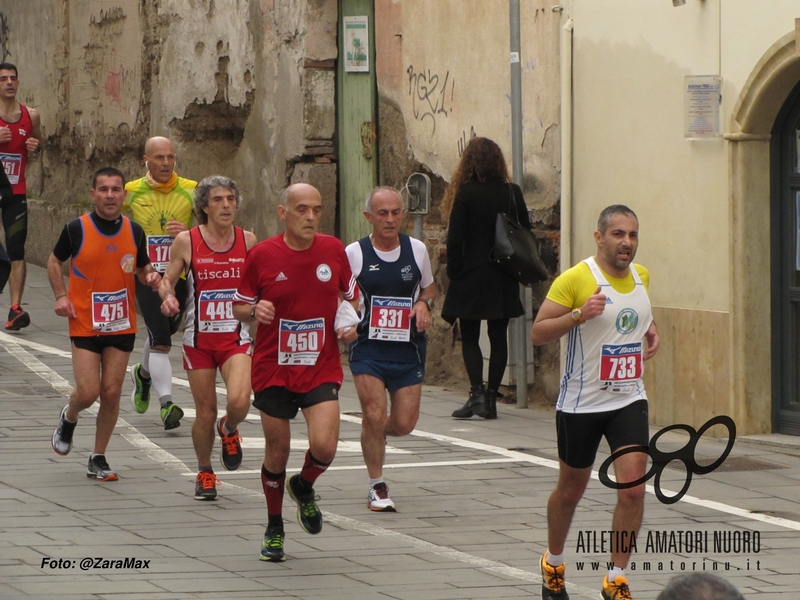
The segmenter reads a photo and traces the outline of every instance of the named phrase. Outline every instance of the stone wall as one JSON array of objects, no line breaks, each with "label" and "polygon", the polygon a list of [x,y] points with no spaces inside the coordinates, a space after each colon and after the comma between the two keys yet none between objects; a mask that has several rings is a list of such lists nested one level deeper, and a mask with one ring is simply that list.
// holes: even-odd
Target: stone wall
[{"label": "stone wall", "polygon": [[177,172],[195,180],[214,174],[229,175],[239,183],[245,199],[239,222],[263,239],[281,229],[275,208],[281,191],[289,182],[310,181],[322,189],[327,208],[321,229],[334,234],[336,187],[334,140],[335,124],[335,74],[337,4],[335,0],[163,0],[159,2],[87,0],[83,2],[33,0],[0,7],[0,53],[20,68],[20,101],[39,109],[42,116],[43,151],[31,160],[28,170],[31,203],[28,260],[43,266],[62,224],[53,221],[78,214],[86,205],[92,172],[103,165],[119,166],[130,179],[144,175],[142,160],[144,141],[155,134],[173,138],[179,155]]}]

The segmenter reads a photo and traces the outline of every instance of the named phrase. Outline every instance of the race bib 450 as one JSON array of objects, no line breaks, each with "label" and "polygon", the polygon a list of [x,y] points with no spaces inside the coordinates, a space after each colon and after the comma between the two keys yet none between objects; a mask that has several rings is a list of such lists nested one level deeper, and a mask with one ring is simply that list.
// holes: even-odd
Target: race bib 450
[{"label": "race bib 450", "polygon": [[312,366],[316,363],[325,341],[325,322],[323,317],[298,321],[281,319],[279,326],[278,355],[278,363],[282,365],[293,365]]}]

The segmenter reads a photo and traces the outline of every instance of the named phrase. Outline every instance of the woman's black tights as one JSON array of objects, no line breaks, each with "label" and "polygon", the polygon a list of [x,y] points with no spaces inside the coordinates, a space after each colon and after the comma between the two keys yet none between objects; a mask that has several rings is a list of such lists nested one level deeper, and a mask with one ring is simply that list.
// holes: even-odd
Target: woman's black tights
[{"label": "woman's black tights", "polygon": [[[490,347],[489,370],[487,388],[497,391],[505,371],[508,358],[507,331],[509,319],[487,320]],[[459,319],[462,345],[462,353],[465,366],[472,387],[477,387],[483,385],[483,356],[479,345],[481,320]]]}]

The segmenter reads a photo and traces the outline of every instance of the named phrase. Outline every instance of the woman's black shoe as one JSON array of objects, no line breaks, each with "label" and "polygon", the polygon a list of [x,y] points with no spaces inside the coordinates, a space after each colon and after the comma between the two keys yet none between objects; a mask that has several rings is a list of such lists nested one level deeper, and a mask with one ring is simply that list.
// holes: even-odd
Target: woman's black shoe
[{"label": "woman's black shoe", "polygon": [[487,406],[487,413],[484,418],[489,419],[497,419],[497,399],[498,395],[496,391],[489,389],[486,390]]},{"label": "woman's black shoe", "polygon": [[485,418],[489,411],[486,391],[483,385],[470,388],[470,396],[464,406],[452,412],[452,417],[457,418],[469,418],[475,415]]}]

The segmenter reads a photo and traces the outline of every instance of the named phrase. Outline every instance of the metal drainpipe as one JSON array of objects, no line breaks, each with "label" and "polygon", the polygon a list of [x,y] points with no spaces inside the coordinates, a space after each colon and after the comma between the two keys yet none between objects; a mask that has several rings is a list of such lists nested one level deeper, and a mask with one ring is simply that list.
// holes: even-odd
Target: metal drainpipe
[{"label": "metal drainpipe", "polygon": [[[565,22],[561,32],[560,45],[560,82],[561,112],[560,117],[562,134],[561,139],[561,207],[560,224],[561,228],[560,249],[560,272],[564,272],[572,266],[573,197],[573,31],[574,21],[562,12],[562,18]],[[560,365],[563,373],[566,351],[566,336],[562,336],[560,343]]]},{"label": "metal drainpipe", "polygon": [[[573,121],[572,117],[573,105],[572,86],[573,66],[573,22],[572,18],[567,18],[561,31],[560,48],[560,80],[561,112],[560,116],[561,126],[561,235],[560,246],[560,272],[572,267],[572,193],[573,154],[572,133]],[[565,15],[562,11],[562,21]]]},{"label": "metal drainpipe", "polygon": [[[523,179],[522,140],[521,68],[520,57],[520,0],[509,0],[510,20],[510,51],[511,85],[512,139],[512,155],[513,181],[522,188]],[[527,356],[526,313],[514,320],[513,332],[514,352],[516,365],[515,370],[517,397],[517,408],[527,408]],[[524,307],[525,305],[525,289],[522,285],[518,287]]]}]

